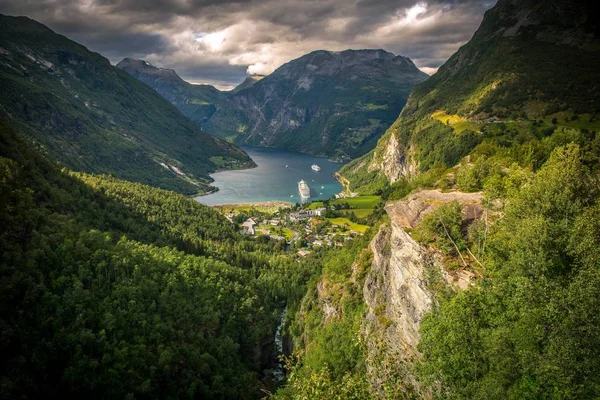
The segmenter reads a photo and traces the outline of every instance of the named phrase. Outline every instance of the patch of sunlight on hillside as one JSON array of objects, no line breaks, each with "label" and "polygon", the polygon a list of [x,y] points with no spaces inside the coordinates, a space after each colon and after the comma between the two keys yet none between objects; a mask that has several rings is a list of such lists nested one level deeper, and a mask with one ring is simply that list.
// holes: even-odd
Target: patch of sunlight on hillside
[{"label": "patch of sunlight on hillside", "polygon": [[477,132],[479,131],[479,124],[468,120],[465,118],[455,114],[451,115],[442,110],[438,110],[431,115],[431,117],[437,120],[446,125],[451,126],[454,130],[457,135],[467,129]]}]

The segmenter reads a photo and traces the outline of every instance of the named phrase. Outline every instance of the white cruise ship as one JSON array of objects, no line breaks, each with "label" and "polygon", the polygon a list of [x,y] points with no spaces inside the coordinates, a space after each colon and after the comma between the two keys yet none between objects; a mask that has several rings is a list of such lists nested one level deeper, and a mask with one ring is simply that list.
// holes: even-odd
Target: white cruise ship
[{"label": "white cruise ship", "polygon": [[306,182],[302,179],[298,184],[298,188],[301,199],[304,201],[310,198],[310,189]]},{"label": "white cruise ship", "polygon": [[314,164],[311,166],[312,170],[317,171],[317,172],[321,170],[321,168],[316,164]]}]

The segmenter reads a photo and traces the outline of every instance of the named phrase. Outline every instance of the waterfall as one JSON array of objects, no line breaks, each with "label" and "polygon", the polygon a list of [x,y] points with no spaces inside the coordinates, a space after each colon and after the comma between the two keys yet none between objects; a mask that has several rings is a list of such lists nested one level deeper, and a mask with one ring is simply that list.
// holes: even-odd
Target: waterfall
[{"label": "waterfall", "polygon": [[285,378],[285,373],[284,364],[281,358],[283,355],[283,337],[282,332],[285,320],[287,309],[287,305],[283,310],[280,316],[280,322],[276,330],[274,339],[275,345],[276,350],[277,360],[275,367],[272,371],[272,376],[274,380],[278,382],[282,382]]}]

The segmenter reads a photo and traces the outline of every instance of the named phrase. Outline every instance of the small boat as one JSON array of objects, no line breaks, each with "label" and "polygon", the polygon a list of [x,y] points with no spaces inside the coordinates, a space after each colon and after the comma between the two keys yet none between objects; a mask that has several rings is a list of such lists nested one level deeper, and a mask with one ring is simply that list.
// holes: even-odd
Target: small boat
[{"label": "small boat", "polygon": [[289,167],[286,163],[285,168],[289,168]]},{"label": "small boat", "polygon": [[294,196],[295,195],[290,195],[290,198],[293,198]]},{"label": "small boat", "polygon": [[317,172],[321,170],[321,169],[317,164],[313,164],[311,167],[311,169]]},{"label": "small boat", "polygon": [[324,186],[321,186],[321,189],[324,189]]}]

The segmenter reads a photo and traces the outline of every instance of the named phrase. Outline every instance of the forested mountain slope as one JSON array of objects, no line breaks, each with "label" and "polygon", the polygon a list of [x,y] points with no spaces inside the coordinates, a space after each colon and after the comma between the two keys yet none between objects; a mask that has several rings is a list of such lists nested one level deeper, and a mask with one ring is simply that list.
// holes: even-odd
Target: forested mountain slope
[{"label": "forested mountain slope", "polygon": [[350,50],[335,52],[321,50],[310,53],[285,64],[247,89],[237,92],[221,105],[205,126],[208,132],[238,144],[248,144],[282,148],[345,159],[363,154],[374,146],[377,139],[397,116],[414,85],[425,80],[428,76],[419,70],[410,59],[381,50]]},{"label": "forested mountain slope", "polygon": [[404,177],[409,178],[435,167],[451,167],[482,141],[502,138],[507,145],[532,132],[541,135],[559,126],[596,130],[600,128],[598,117],[600,110],[600,82],[597,77],[600,66],[600,37],[598,24],[589,14],[589,1],[499,1],[495,7],[487,12],[481,26],[470,41],[462,47],[427,81],[415,87],[406,106],[398,119],[380,140],[376,149],[364,157],[353,162],[341,171],[355,189],[360,187],[364,193],[380,189],[385,182],[392,183]]},{"label": "forested mountain slope", "polygon": [[287,386],[276,394],[278,399],[315,398],[374,399],[523,399],[527,398],[592,399],[600,397],[600,313],[600,217],[600,137],[598,85],[600,81],[598,30],[591,2],[554,0],[545,2],[501,0],[487,14],[474,39],[458,51],[430,80],[416,87],[405,109],[374,152],[352,163],[343,171],[355,191],[381,193],[387,216],[355,247],[326,255],[320,276],[312,281],[292,328],[297,348]]},{"label": "forested mountain slope", "polygon": [[156,67],[143,60],[139,60],[130,58],[125,58],[115,66],[125,71],[154,89],[162,96],[178,108],[187,117],[201,125],[207,121],[214,113],[218,105],[227,98],[227,92],[222,92],[210,85],[200,84],[198,85],[189,83],[180,78],[174,70]]},{"label": "forested mountain slope", "polygon": [[287,257],[272,243],[263,244],[243,238],[231,223],[209,208],[179,194],[113,178],[59,170],[32,148],[3,119],[0,124],[0,233],[0,382],[0,398],[154,398],[253,399],[262,397],[261,370],[267,366],[271,356],[273,336],[284,304],[292,307],[299,301],[310,266]]},{"label": "forested mountain slope", "polygon": [[99,173],[112,173],[119,177],[186,193],[205,192],[211,190],[208,174],[218,168],[235,168],[254,165],[248,156],[237,147],[208,135],[148,86],[110,64],[108,60],[42,25],[25,17],[0,16],[0,85],[2,89],[0,100],[0,113],[48,154],[71,169]]}]

